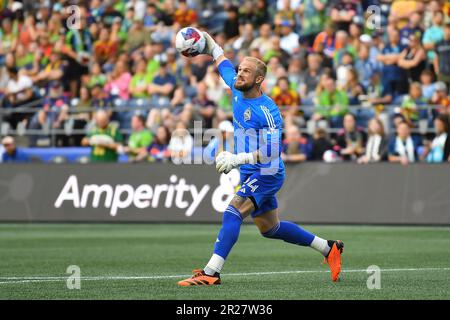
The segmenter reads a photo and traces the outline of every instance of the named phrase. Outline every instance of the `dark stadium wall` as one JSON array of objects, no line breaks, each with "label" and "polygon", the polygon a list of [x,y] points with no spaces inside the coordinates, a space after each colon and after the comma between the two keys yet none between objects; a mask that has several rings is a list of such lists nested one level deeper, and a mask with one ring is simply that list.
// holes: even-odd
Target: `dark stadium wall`
[{"label": "dark stadium wall", "polygon": [[[219,222],[222,218],[220,212],[224,210],[237,188],[240,174],[235,170],[227,175],[218,175],[213,166],[203,165],[133,164],[46,165],[42,164],[2,164],[0,172],[0,221],[9,221],[116,222]],[[376,224],[450,224],[450,171],[448,165],[419,164],[403,166],[386,163],[373,165],[307,163],[287,167],[286,181],[278,196],[281,218],[303,223]]]}]

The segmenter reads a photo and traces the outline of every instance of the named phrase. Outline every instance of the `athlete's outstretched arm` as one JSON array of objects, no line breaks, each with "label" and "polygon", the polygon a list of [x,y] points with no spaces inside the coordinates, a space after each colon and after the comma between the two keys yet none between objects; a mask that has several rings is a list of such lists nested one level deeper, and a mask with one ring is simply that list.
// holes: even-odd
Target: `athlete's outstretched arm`
[{"label": "athlete's outstretched arm", "polygon": [[213,59],[221,77],[230,88],[233,88],[234,82],[237,74],[235,69],[232,63],[225,57],[223,49],[221,48],[207,32],[203,32],[206,42],[205,50],[201,53],[210,55]]}]

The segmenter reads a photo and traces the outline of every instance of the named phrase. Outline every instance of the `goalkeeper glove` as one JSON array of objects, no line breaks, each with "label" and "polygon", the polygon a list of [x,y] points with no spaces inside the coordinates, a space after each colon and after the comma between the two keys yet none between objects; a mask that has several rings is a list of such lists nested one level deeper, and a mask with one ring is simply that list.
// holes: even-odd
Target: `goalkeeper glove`
[{"label": "goalkeeper glove", "polygon": [[256,164],[253,153],[243,153],[233,154],[227,151],[221,151],[216,158],[216,168],[219,173],[229,173],[232,169],[237,167],[243,164]]},{"label": "goalkeeper glove", "polygon": [[218,45],[210,35],[206,32],[202,32],[205,38],[206,42],[205,48],[202,53],[203,54],[207,54],[213,57],[214,60],[217,60],[219,56],[223,55],[224,53],[223,49]]}]

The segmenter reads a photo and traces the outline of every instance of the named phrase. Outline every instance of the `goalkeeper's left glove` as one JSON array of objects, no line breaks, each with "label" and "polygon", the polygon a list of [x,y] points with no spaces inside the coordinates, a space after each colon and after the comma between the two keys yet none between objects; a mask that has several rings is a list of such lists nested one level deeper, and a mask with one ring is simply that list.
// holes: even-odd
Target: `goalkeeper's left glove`
[{"label": "goalkeeper's left glove", "polygon": [[211,56],[215,60],[217,60],[219,56],[223,55],[224,53],[223,49],[218,45],[210,35],[206,32],[202,32],[204,36],[206,41],[205,48],[202,53],[203,54],[207,54]]},{"label": "goalkeeper's left glove", "polygon": [[253,153],[243,153],[233,154],[227,151],[221,151],[216,158],[216,168],[219,173],[229,173],[232,169],[237,167],[243,164],[255,164],[256,160],[254,157]]}]

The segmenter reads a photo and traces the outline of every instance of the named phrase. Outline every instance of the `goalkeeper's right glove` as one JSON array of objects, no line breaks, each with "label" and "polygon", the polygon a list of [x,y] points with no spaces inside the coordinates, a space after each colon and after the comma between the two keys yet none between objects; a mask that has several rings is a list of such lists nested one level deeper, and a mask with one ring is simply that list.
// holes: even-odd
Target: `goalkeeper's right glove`
[{"label": "goalkeeper's right glove", "polygon": [[220,56],[224,54],[223,50],[214,40],[207,32],[202,32],[205,38],[206,42],[205,48],[202,53],[203,54],[207,54],[211,56],[215,60],[217,60]]}]

